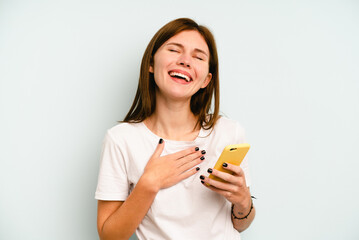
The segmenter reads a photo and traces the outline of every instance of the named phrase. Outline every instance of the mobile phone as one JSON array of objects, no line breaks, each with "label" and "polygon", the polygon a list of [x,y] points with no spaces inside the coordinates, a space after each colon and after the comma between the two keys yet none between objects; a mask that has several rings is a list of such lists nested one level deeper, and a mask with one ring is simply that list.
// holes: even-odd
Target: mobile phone
[{"label": "mobile phone", "polygon": [[[233,172],[229,170],[223,168],[222,165],[224,163],[229,163],[234,165],[239,166],[243,160],[249,150],[250,146],[247,142],[242,144],[235,144],[226,146],[222,152],[213,169],[224,172],[232,174]],[[224,182],[226,182],[225,181],[211,174],[210,173],[209,178],[219,181]]]}]

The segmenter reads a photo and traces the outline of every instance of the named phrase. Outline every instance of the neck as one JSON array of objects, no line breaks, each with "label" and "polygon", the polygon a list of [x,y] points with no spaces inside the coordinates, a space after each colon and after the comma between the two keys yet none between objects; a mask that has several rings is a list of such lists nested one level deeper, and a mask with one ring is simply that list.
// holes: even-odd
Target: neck
[{"label": "neck", "polygon": [[163,138],[171,140],[184,141],[190,141],[194,140],[197,136],[199,132],[200,128],[199,126],[195,128],[198,118],[191,112],[190,107],[190,99],[183,101],[172,101],[168,99],[164,99],[160,97],[156,97],[156,109],[154,113],[148,118],[144,122],[149,129],[157,135]]}]

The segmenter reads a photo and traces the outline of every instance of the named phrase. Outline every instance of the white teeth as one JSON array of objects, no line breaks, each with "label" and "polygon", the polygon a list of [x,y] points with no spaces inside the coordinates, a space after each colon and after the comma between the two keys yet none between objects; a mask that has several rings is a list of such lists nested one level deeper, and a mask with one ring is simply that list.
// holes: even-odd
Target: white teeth
[{"label": "white teeth", "polygon": [[190,78],[188,76],[181,73],[175,72],[170,72],[170,76],[173,76],[171,77],[176,76],[183,78],[188,82],[190,81]]}]

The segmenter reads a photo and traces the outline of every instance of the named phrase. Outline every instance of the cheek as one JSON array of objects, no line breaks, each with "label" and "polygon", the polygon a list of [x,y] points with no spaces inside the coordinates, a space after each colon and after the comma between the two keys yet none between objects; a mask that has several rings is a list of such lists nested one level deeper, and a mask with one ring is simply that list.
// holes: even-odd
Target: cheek
[{"label": "cheek", "polygon": [[154,65],[154,79],[157,85],[161,85],[161,82],[165,79],[167,74],[165,66],[162,61],[156,61]]},{"label": "cheek", "polygon": [[202,80],[203,80],[208,76],[209,72],[209,68],[207,64],[201,64],[201,66],[199,66],[197,73],[198,77]]},{"label": "cheek", "polygon": [[157,56],[159,57],[155,57],[154,60],[154,72],[157,73],[155,72],[159,73],[164,71],[166,67],[166,60],[165,62],[163,58],[160,57],[162,56]]}]

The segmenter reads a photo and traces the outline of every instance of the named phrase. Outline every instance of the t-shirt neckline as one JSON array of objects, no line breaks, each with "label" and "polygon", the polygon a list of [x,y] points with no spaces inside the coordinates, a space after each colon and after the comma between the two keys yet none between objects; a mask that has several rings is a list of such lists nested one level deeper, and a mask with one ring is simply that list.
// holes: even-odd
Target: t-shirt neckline
[{"label": "t-shirt neckline", "polygon": [[[197,136],[194,140],[190,141],[186,141],[172,140],[164,138],[163,139],[166,143],[170,143],[176,145],[192,145],[192,144],[201,142],[206,136],[206,134],[207,130],[203,129],[203,127],[202,126]],[[158,139],[158,141],[161,137],[156,134],[149,129],[145,124],[143,121],[141,122],[140,123],[141,127],[144,128],[146,133],[154,138]]]}]

